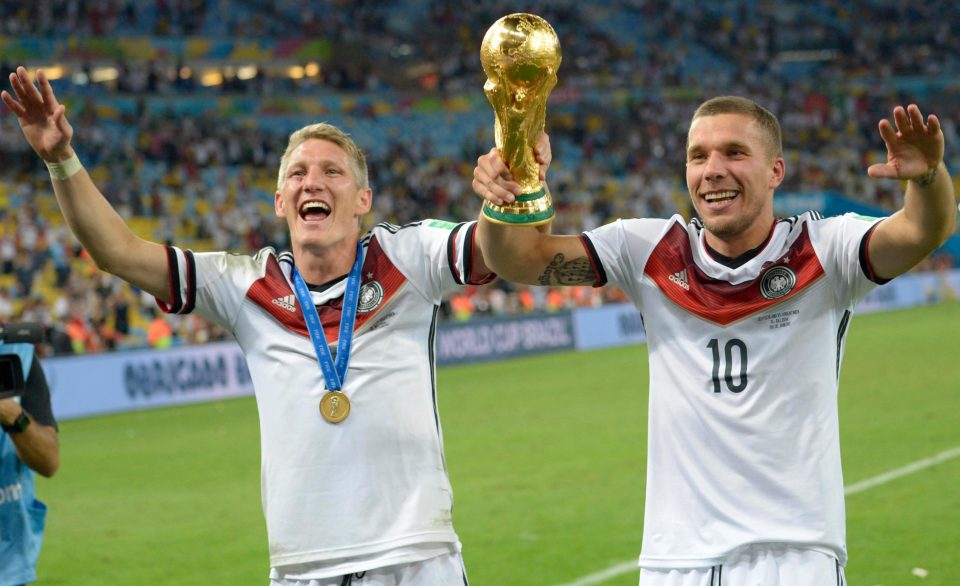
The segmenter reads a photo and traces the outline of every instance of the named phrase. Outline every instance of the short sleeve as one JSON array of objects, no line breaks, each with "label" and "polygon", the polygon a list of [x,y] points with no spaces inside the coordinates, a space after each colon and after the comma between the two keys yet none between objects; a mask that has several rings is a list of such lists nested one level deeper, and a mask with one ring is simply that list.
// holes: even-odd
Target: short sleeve
[{"label": "short sleeve", "polygon": [[477,252],[476,235],[476,222],[454,223],[438,220],[425,220],[420,222],[399,226],[383,223],[376,226],[372,232],[393,264],[429,299],[438,301],[443,295],[467,284],[479,285],[488,283],[496,277],[494,273],[477,274],[474,267],[474,260]]},{"label": "short sleeve", "polygon": [[888,281],[875,277],[867,254],[869,241],[877,225],[885,218],[867,217],[851,213],[840,216],[819,219],[811,222],[811,235],[817,254],[828,273],[833,276],[839,288],[840,301],[846,306],[854,305],[866,296],[875,287]]},{"label": "short sleeve", "polygon": [[266,257],[272,254],[274,250],[267,248],[262,250],[255,256],[233,254],[224,252],[213,252],[197,253],[171,246],[167,248],[171,300],[169,304],[157,300],[158,306],[167,313],[186,314],[196,311],[201,315],[231,330],[240,311],[247,291],[252,283],[265,273]]},{"label": "short sleeve", "polygon": [[635,289],[635,284],[641,279],[646,261],[671,221],[662,219],[632,219],[628,220],[618,220],[595,229],[583,233],[582,237],[597,274],[597,286],[608,284],[615,285],[627,291]]}]

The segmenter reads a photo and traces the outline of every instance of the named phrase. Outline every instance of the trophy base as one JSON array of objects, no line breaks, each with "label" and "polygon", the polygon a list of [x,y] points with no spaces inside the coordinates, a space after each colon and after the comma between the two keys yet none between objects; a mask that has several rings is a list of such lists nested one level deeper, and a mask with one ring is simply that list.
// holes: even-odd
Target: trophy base
[{"label": "trophy base", "polygon": [[482,213],[489,221],[500,224],[514,225],[535,226],[547,223],[553,219],[555,212],[551,197],[543,187],[536,192],[521,195],[516,197],[514,202],[501,206],[495,205],[489,202],[483,202]]}]

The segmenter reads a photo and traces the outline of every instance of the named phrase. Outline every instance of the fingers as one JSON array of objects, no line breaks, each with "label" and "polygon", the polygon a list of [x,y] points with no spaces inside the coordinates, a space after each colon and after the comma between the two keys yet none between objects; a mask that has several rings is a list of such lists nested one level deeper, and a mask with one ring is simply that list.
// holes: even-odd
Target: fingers
[{"label": "fingers", "polygon": [[892,165],[884,163],[878,163],[869,166],[867,170],[868,176],[875,178],[898,178],[897,168]]},{"label": "fingers", "polygon": [[546,172],[549,165],[549,158],[550,156],[549,149],[542,146],[542,144],[538,144],[534,149],[534,157],[538,165],[538,176],[541,181],[544,181],[546,177]]},{"label": "fingers", "polygon": [[893,125],[886,119],[880,121],[879,126],[881,137],[889,145],[902,141],[913,142],[917,139],[921,139],[935,136],[942,132],[941,126],[938,117],[932,114],[928,116],[925,121],[919,108],[914,103],[905,108],[898,106],[893,110]]},{"label": "fingers", "polygon": [[910,130],[911,125],[910,120],[905,110],[902,106],[896,106],[893,111],[893,117],[896,127],[897,133],[901,135]]},{"label": "fingers", "polygon": [[513,179],[498,150],[495,148],[478,158],[477,165],[474,170],[474,178],[471,185],[476,193],[494,205],[503,205],[513,202],[516,194],[520,194],[521,188]]},{"label": "fingers", "polygon": [[21,117],[27,112],[20,103],[13,98],[6,90],[0,92],[0,98],[3,102],[16,116]]},{"label": "fingers", "polygon": [[924,123],[923,117],[919,109],[915,104],[910,104],[907,109],[907,112],[912,130],[919,132],[923,132],[927,129]]},{"label": "fingers", "polygon": [[9,77],[10,85],[14,95],[6,91],[0,92],[0,97],[5,105],[16,115],[20,118],[28,117],[32,119],[38,116],[53,118],[59,129],[69,135],[72,129],[66,119],[64,106],[59,103],[54,93],[49,80],[43,70],[36,70],[37,85],[32,84],[29,73],[23,66],[19,66]]},{"label": "fingers", "polygon": [[20,89],[23,93],[17,92],[23,102],[28,99],[34,103],[41,105],[43,104],[43,98],[36,86],[32,83],[28,72],[25,67],[19,66],[16,71]]},{"label": "fingers", "polygon": [[898,134],[891,123],[887,119],[882,119],[878,126],[881,137],[888,145],[894,143],[898,138]]},{"label": "fingers", "polygon": [[552,160],[552,152],[549,137],[545,132],[542,133],[534,150],[535,157],[538,163],[542,165],[548,166]]},{"label": "fingers", "polygon": [[43,102],[41,94],[31,82],[27,71],[23,66],[19,66],[9,77],[10,85],[23,108],[24,112],[35,106],[42,106]]},{"label": "fingers", "polygon": [[72,137],[72,127],[69,123],[65,115],[65,105],[62,104],[57,106],[53,116],[57,127],[68,139]]},{"label": "fingers", "polygon": [[22,101],[25,99],[25,92],[22,86],[20,78],[16,71],[9,75],[9,81],[10,85],[18,99]]},{"label": "fingers", "polygon": [[494,205],[505,205],[515,201],[515,193],[513,189],[508,188],[508,186],[514,186],[519,189],[517,184],[500,179],[488,182],[476,176],[472,183],[472,187],[476,193]]},{"label": "fingers", "polygon": [[935,134],[940,131],[940,126],[939,121],[935,115],[930,115],[925,122],[922,114],[918,106],[914,104],[909,104],[905,110],[902,106],[897,106],[893,112],[894,118],[899,136],[904,137],[914,134]]},{"label": "fingers", "polygon": [[512,203],[515,199],[513,193],[494,183],[484,183],[481,179],[475,178],[472,183],[472,187],[476,193],[492,204],[500,206]]},{"label": "fingers", "polygon": [[58,109],[59,104],[53,92],[52,87],[44,72],[41,70],[37,70],[37,78],[40,88],[39,92],[48,114],[52,114]]},{"label": "fingers", "polygon": [[897,129],[901,137],[925,133],[926,129],[922,116],[918,107],[914,104],[910,104],[906,109],[898,105],[894,110],[894,119],[896,123]]}]

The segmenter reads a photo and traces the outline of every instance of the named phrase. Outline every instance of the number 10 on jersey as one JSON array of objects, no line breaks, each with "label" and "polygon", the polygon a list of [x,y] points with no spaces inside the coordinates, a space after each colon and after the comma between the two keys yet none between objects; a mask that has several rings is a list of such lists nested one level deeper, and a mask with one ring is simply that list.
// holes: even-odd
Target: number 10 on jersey
[{"label": "number 10 on jersey", "polygon": [[[734,338],[723,343],[717,339],[711,339],[707,345],[712,354],[712,384],[714,393],[720,393],[724,385],[732,393],[739,393],[745,390],[748,380],[747,374],[748,362],[748,356],[746,344],[740,339]],[[734,363],[738,363],[739,367],[735,375]]]}]

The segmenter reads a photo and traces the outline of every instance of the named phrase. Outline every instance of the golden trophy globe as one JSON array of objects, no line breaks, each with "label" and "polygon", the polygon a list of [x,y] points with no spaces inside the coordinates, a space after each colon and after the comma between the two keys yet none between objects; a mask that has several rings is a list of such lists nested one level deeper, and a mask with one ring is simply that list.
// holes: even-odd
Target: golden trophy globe
[{"label": "golden trophy globe", "polygon": [[547,97],[557,82],[557,71],[561,62],[561,52],[558,37],[549,23],[541,17],[532,14],[516,13],[499,18],[487,31],[481,45],[481,63],[487,78],[484,91],[495,112],[495,138],[496,144],[515,181],[521,185],[522,192],[513,203],[500,206],[485,202],[482,211],[485,217],[494,222],[506,224],[537,225],[549,222],[555,214],[551,197],[539,178],[539,166],[534,155],[534,149],[544,128]]}]

